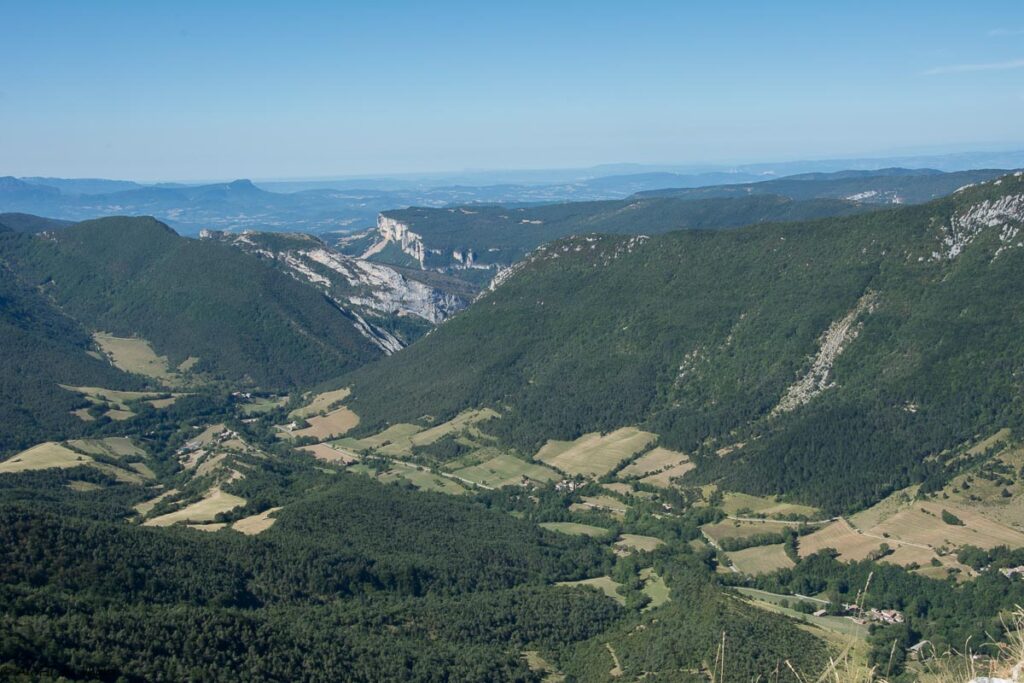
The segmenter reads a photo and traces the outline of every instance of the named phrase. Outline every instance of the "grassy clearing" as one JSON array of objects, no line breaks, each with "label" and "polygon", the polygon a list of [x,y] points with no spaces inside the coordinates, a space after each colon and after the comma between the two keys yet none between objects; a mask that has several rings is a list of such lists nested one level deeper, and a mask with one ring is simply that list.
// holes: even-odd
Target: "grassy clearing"
[{"label": "grassy clearing", "polygon": [[647,552],[655,550],[660,546],[664,545],[664,541],[655,537],[632,534],[621,534],[614,544],[617,548],[632,551],[643,551]]},{"label": "grassy clearing", "polygon": [[503,453],[478,464],[456,470],[452,474],[463,479],[485,486],[493,488],[519,484],[524,477],[533,481],[544,482],[554,481],[560,478],[559,474],[550,468],[534,463],[530,463],[509,454]]},{"label": "grassy clearing", "polygon": [[604,484],[601,487],[615,494],[623,496],[633,495],[635,494],[635,490],[633,486],[629,484],[621,482],[612,482],[614,483]]},{"label": "grassy clearing", "polygon": [[91,482],[75,480],[68,483],[67,486],[72,490],[79,492],[89,492],[102,489],[103,487],[97,484]]},{"label": "grassy clearing", "polygon": [[547,522],[539,524],[541,527],[548,530],[569,535],[583,535],[595,538],[604,538],[610,535],[610,530],[601,527],[578,523],[568,522]]},{"label": "grassy clearing", "polygon": [[338,390],[321,393],[314,396],[306,405],[291,411],[287,416],[291,419],[305,419],[311,416],[317,415],[328,410],[336,404],[341,402],[348,398],[351,392],[347,387]]},{"label": "grassy clearing", "polygon": [[613,599],[621,605],[625,605],[625,598],[618,593],[618,589],[621,585],[608,576],[603,576],[579,581],[561,582],[557,583],[558,586],[577,587],[581,586],[595,588],[599,590],[609,597]]},{"label": "grassy clearing", "polygon": [[257,397],[240,406],[239,410],[242,414],[247,416],[254,415],[259,415],[283,406],[288,402],[289,396],[281,396],[279,397]]},{"label": "grassy clearing", "polygon": [[785,553],[783,544],[774,544],[776,545],[757,546],[734,552],[729,552],[728,556],[736,568],[744,573],[754,575],[769,573],[778,569],[790,568],[796,565]]},{"label": "grassy clearing", "polygon": [[578,474],[590,477],[599,477],[611,471],[622,462],[642,450],[657,438],[655,434],[638,430],[632,427],[626,427],[605,435],[594,433],[584,435],[564,448],[565,442],[549,442],[538,452],[534,458],[570,475]]},{"label": "grassy clearing", "polygon": [[229,511],[246,504],[246,499],[225,492],[218,488],[214,488],[209,490],[204,498],[179,510],[162,515],[144,522],[144,526],[168,526],[179,523],[212,522],[219,513]]},{"label": "grassy clearing", "polygon": [[133,508],[138,513],[143,516],[147,515],[157,504],[166,499],[175,496],[180,492],[176,489],[170,489],[153,498],[136,504]]},{"label": "grassy clearing", "polygon": [[468,490],[452,479],[434,473],[428,470],[400,463],[392,463],[391,469],[376,477],[384,483],[399,480],[404,480],[410,482],[418,489],[425,491],[434,491],[451,495],[464,495]]},{"label": "grassy clearing", "polygon": [[111,411],[130,412],[128,402],[143,399],[158,400],[162,394],[151,392],[129,391],[113,390],[100,387],[82,386],[74,386],[59,384],[63,389],[77,393],[96,405],[107,408]]},{"label": "grassy clearing", "polygon": [[656,608],[671,600],[670,589],[662,577],[655,572],[653,568],[648,567],[640,571],[640,578],[644,581],[643,592],[651,598],[651,602],[644,608],[644,611]]},{"label": "grassy clearing", "polygon": [[261,513],[240,519],[235,522],[231,525],[232,529],[246,535],[256,535],[270,528],[276,520],[271,516],[283,508],[280,507],[273,507]]},{"label": "grassy clearing", "polygon": [[308,418],[309,427],[293,431],[281,430],[278,435],[288,438],[310,437],[322,441],[341,436],[357,426],[360,420],[356,414],[346,407],[340,407],[324,415],[320,415]]},{"label": "grassy clearing", "polygon": [[347,465],[359,461],[359,456],[351,451],[339,447],[326,444],[317,444],[303,447],[302,446],[299,450],[311,453],[316,458],[325,462]]},{"label": "grassy clearing", "polygon": [[73,415],[84,422],[90,422],[95,421],[96,418],[89,413],[88,408],[82,408],[70,412]]},{"label": "grassy clearing", "polygon": [[69,468],[84,465],[95,465],[95,461],[91,457],[78,453],[55,442],[44,442],[19,453],[7,460],[0,463],[0,473],[15,473],[32,470],[39,470],[57,468]]},{"label": "grassy clearing", "polygon": [[122,421],[130,419],[137,414],[130,410],[110,409],[104,415],[110,419],[116,421]]},{"label": "grassy clearing", "polygon": [[[769,517],[794,514],[815,518],[820,514],[819,509],[804,505],[776,501],[772,498],[755,496],[743,493],[729,491],[723,493],[723,500],[722,509],[728,515],[742,516],[746,514],[764,515]],[[715,489],[714,484],[704,487],[705,494]]]},{"label": "grassy clearing", "polygon": [[119,458],[127,456],[143,456],[147,454],[127,437],[108,437],[101,439],[79,439],[68,441],[67,445],[76,450],[92,455],[104,455],[115,458]]},{"label": "grassy clearing", "polygon": [[156,379],[166,384],[178,384],[181,380],[180,376],[170,369],[169,361],[166,357],[157,355],[148,341],[140,338],[123,338],[100,332],[93,334],[94,341],[98,344],[109,359],[111,363],[121,370],[142,375]]},{"label": "grassy clearing", "polygon": [[531,671],[541,674],[544,677],[541,679],[542,683],[563,683],[566,677],[557,668],[542,657],[539,651],[532,650],[521,653]]}]

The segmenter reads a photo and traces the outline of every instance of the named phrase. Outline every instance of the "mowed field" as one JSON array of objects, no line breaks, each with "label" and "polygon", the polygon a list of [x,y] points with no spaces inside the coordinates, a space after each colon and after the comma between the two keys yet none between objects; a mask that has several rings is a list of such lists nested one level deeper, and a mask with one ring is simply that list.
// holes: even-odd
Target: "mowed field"
[{"label": "mowed field", "polygon": [[790,525],[769,521],[743,521],[727,519],[714,524],[706,525],[700,528],[716,542],[726,538],[745,538],[765,534],[777,534],[786,530]]},{"label": "mowed field", "polygon": [[[1004,545],[1014,548],[1024,547],[1024,533],[987,517],[984,508],[974,509],[945,502],[915,500],[906,492],[899,492],[851,518],[857,527],[842,518],[800,539],[800,553],[802,557],[827,548],[837,549],[842,560],[859,560],[878,550],[883,543],[894,550],[881,561],[907,566],[917,564],[922,573],[944,575],[949,568],[958,568],[965,576],[974,572],[955,561],[952,551],[967,544],[987,548]],[[949,524],[942,520],[942,510],[947,510],[962,521],[963,525]],[[932,560],[940,561],[943,567],[930,567]]]},{"label": "mowed field", "polygon": [[358,439],[343,439],[338,441],[337,445],[361,451],[372,451],[380,455],[394,457],[410,457],[414,446],[425,446],[433,443],[449,434],[460,434],[468,430],[478,423],[499,416],[495,411],[488,409],[464,411],[450,420],[428,428],[409,423],[400,423],[392,425],[378,434]]},{"label": "mowed field", "polygon": [[181,379],[179,375],[170,369],[169,361],[166,357],[157,355],[148,341],[140,338],[125,338],[98,332],[93,335],[94,340],[102,349],[107,356],[116,367],[127,372],[139,374],[156,379],[168,385],[180,383]]},{"label": "mowed field", "polygon": [[617,473],[618,478],[623,479],[638,477],[644,483],[665,488],[671,486],[671,480],[681,476],[696,467],[686,454],[660,447],[656,447],[630,463]]},{"label": "mowed field", "polygon": [[534,463],[529,463],[512,455],[503,453],[478,464],[456,470],[451,473],[455,476],[487,487],[498,488],[509,485],[519,484],[523,477],[543,483],[560,479],[559,473],[545,466]]},{"label": "mowed field", "polygon": [[583,535],[598,538],[604,538],[610,535],[610,530],[596,526],[571,522],[546,522],[538,524],[543,528],[552,531],[569,535]]},{"label": "mowed field", "polygon": [[101,439],[79,439],[68,441],[68,445],[76,450],[93,455],[105,455],[110,457],[119,458],[127,456],[144,456],[145,452],[126,437],[108,437]]},{"label": "mowed field", "polygon": [[453,479],[436,474],[426,469],[422,469],[402,463],[391,463],[391,469],[381,474],[376,478],[385,483],[398,480],[404,480],[410,482],[420,490],[431,491],[453,495],[461,495],[467,493],[467,490]]},{"label": "mowed field", "polygon": [[305,419],[311,416],[317,415],[326,411],[336,404],[346,399],[351,394],[350,389],[346,387],[341,389],[321,393],[316,395],[305,405],[296,409],[291,411],[287,416],[291,419]]},{"label": "mowed field", "polygon": [[88,456],[76,452],[56,442],[44,442],[19,453],[5,461],[0,462],[0,473],[15,473],[32,470],[39,470],[55,468],[69,468],[84,465],[96,464],[94,460]]},{"label": "mowed field", "polygon": [[649,567],[640,571],[640,578],[644,581],[643,592],[651,598],[651,602],[643,609],[646,611],[661,606],[670,600],[670,589],[662,577],[655,572],[653,568]]},{"label": "mowed field", "polygon": [[738,551],[728,553],[728,557],[736,568],[742,572],[753,575],[768,573],[781,569],[796,566],[793,562],[785,553],[783,544],[773,544],[775,545],[757,546]]},{"label": "mowed field", "polygon": [[630,509],[629,505],[611,496],[605,495],[597,496],[582,496],[581,502],[572,504],[569,510],[599,510],[611,513],[613,517],[623,518],[626,512]]},{"label": "mowed field", "polygon": [[642,431],[632,427],[626,427],[604,435],[596,433],[586,434],[572,442],[549,441],[533,458],[570,475],[581,475],[591,477],[599,477],[611,471],[623,461],[631,457],[645,448],[657,438],[655,434]]},{"label": "mowed field", "polygon": [[148,520],[142,523],[146,526],[168,526],[179,523],[190,522],[210,522],[214,520],[217,514],[228,511],[246,504],[246,500],[238,496],[225,492],[217,487],[208,491],[204,498],[181,509]]},{"label": "mowed field", "polygon": [[343,406],[323,415],[319,415],[308,418],[309,427],[293,431],[282,430],[278,433],[287,438],[309,437],[321,441],[342,436],[359,424],[359,417],[348,408]]},{"label": "mowed field", "polygon": [[273,515],[283,508],[280,507],[273,507],[261,513],[240,519],[232,524],[231,528],[246,535],[257,535],[270,528],[276,521],[272,515]]},{"label": "mowed field", "polygon": [[0,474],[59,468],[70,468],[80,466],[87,466],[109,475],[121,482],[131,484],[143,484],[146,477],[145,473],[97,461],[88,455],[79,452],[57,442],[44,442],[13,456],[9,459],[0,463]]},{"label": "mowed field", "polygon": [[302,447],[298,449],[309,453],[319,460],[330,463],[346,465],[359,461],[359,456],[346,449],[322,443]]},{"label": "mowed field", "polygon": [[[727,515],[742,516],[750,513],[769,517],[784,515],[802,515],[813,519],[821,513],[818,509],[804,505],[778,501],[772,498],[756,496],[739,492],[725,491],[723,495],[722,509]],[[705,495],[716,488],[714,485],[704,486]]]}]

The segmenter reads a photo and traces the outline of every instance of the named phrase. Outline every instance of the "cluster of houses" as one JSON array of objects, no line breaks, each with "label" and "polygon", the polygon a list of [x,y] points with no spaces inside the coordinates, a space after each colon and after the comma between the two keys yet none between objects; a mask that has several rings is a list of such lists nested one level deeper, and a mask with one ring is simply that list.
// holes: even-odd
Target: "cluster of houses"
[{"label": "cluster of houses", "polygon": [[[896,624],[904,623],[904,616],[900,611],[891,609],[880,609],[872,608],[865,610],[856,604],[850,603],[843,603],[841,614],[846,617],[859,624],[866,624],[869,622],[875,622],[889,625]],[[820,617],[828,615],[828,609],[821,609],[813,613],[814,616]]]},{"label": "cluster of houses", "polygon": [[555,485],[555,490],[559,492],[571,493],[585,485],[585,482],[579,481],[572,479],[564,479],[559,481]]}]

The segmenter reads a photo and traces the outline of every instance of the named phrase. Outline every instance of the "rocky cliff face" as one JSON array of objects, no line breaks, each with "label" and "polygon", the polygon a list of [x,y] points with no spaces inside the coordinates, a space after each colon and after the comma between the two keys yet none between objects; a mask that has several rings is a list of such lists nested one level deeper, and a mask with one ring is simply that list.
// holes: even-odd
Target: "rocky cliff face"
[{"label": "rocky cliff face", "polygon": [[381,214],[378,218],[378,224],[377,228],[380,241],[373,245],[363,254],[362,258],[368,258],[382,249],[389,243],[393,243],[399,246],[402,251],[418,261],[421,268],[424,267],[426,252],[421,235],[411,232],[407,225],[397,220]]},{"label": "rocky cliff face", "polygon": [[[296,278],[322,290],[352,322],[356,328],[386,353],[395,352],[466,306],[467,302],[454,294],[409,278],[392,267],[339,253],[317,238],[308,235],[248,232],[237,234],[203,231],[200,239],[216,239],[261,257],[273,260],[275,264]],[[412,245],[418,237],[392,226],[388,229],[394,240]]]}]

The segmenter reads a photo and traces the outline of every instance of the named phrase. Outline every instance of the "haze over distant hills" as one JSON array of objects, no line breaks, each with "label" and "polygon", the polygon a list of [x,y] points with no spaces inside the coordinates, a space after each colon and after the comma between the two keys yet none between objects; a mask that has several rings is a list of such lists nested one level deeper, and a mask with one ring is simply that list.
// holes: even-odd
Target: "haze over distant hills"
[{"label": "haze over distant hills", "polygon": [[897,166],[953,171],[975,168],[1024,168],[1024,151],[963,153],[950,155],[744,164],[734,166],[612,164],[590,168],[525,171],[478,171],[370,178],[253,182],[245,180],[199,184],[168,183],[144,184],[123,180],[46,178],[42,177],[0,178],[0,211],[19,212],[75,221],[115,214],[152,215],[184,234],[197,234],[201,229],[321,232],[357,230],[371,226],[381,211],[412,206],[435,207],[481,203],[537,203],[621,199],[644,191],[750,183],[795,174],[849,170],[874,170]]}]

